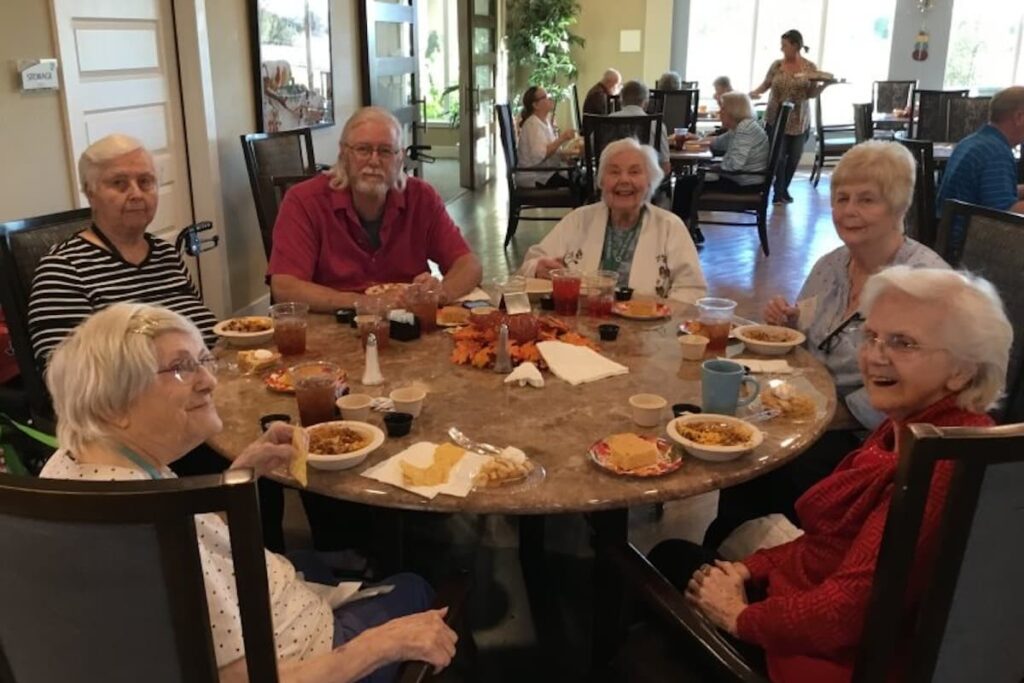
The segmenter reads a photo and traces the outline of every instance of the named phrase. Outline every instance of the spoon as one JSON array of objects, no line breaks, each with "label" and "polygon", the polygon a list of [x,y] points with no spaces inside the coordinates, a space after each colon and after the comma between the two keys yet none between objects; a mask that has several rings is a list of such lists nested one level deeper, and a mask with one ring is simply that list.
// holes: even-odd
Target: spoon
[{"label": "spoon", "polygon": [[484,454],[495,455],[500,455],[502,450],[490,444],[473,441],[463,433],[457,427],[451,426],[447,432],[452,441],[463,448]]}]

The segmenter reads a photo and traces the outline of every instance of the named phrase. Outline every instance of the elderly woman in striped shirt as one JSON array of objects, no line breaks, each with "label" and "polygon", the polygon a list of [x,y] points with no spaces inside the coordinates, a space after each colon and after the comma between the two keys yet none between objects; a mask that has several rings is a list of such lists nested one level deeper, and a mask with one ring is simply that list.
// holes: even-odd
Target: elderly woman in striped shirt
[{"label": "elderly woman in striped shirt", "polygon": [[90,227],[54,247],[38,264],[29,304],[29,328],[37,362],[44,366],[55,347],[86,317],[114,303],[132,301],[163,305],[191,320],[199,328],[208,346],[216,340],[212,332],[216,319],[199,297],[184,264],[172,245],[147,233],[146,229],[154,219],[158,203],[158,181],[152,155],[138,139],[114,133],[96,141],[84,151],[79,161],[79,176],[92,210],[93,223]]}]

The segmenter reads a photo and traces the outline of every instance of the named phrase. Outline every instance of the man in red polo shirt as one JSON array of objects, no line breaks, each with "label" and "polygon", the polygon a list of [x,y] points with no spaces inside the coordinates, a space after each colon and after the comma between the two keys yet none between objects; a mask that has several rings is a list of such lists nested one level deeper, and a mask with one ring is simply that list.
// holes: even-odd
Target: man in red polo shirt
[{"label": "man in red polo shirt", "polygon": [[481,281],[482,267],[448,214],[438,193],[428,183],[404,174],[400,124],[390,112],[380,107],[365,107],[354,114],[345,125],[340,141],[338,162],[329,172],[294,186],[284,197],[274,228],[272,254],[267,268],[274,300],[306,302],[316,311],[329,311],[351,305],[366,288],[375,284],[397,282],[422,282],[431,278],[427,260],[436,262],[444,275],[441,300],[451,301],[471,291]]}]

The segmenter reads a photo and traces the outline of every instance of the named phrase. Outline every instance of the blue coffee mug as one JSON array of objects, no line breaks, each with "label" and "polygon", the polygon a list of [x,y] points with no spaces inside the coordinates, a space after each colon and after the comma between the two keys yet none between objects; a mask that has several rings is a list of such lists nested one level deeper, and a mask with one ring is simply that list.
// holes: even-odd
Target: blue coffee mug
[{"label": "blue coffee mug", "polygon": [[[702,406],[705,413],[735,415],[737,408],[747,405],[757,397],[760,389],[759,383],[752,377],[745,375],[744,367],[738,363],[727,360],[716,359],[705,361],[702,365]],[[753,388],[752,393],[744,399],[739,398],[740,388],[743,383],[749,383]]]}]

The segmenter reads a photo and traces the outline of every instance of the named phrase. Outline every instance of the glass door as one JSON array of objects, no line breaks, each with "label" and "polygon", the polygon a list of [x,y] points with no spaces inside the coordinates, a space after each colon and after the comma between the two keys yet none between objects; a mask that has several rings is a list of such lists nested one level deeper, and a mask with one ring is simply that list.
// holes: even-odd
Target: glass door
[{"label": "glass door", "polygon": [[460,79],[462,86],[460,101],[460,181],[462,186],[474,189],[481,187],[493,177],[496,139],[495,130],[495,116],[498,25],[497,0],[459,0],[460,49]]},{"label": "glass door", "polygon": [[[425,103],[420,96],[420,81],[417,54],[417,0],[362,0],[359,5],[363,40],[363,82],[364,104],[384,107],[391,111],[402,125],[404,144],[414,147],[421,144],[426,120],[421,108]],[[422,165],[413,154],[406,157],[406,170],[417,176],[421,175]]]}]

